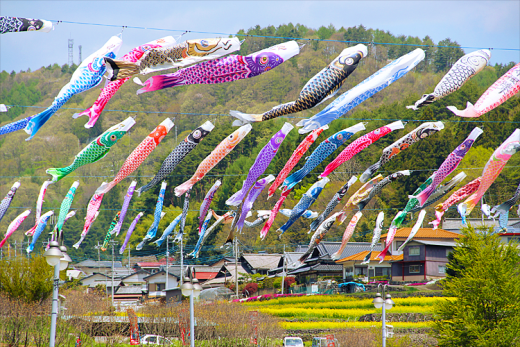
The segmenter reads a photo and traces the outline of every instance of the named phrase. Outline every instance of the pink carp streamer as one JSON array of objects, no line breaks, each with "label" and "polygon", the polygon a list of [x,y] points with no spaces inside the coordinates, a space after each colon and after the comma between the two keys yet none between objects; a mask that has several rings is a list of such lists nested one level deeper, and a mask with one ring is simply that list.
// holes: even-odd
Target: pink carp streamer
[{"label": "pink carp streamer", "polygon": [[453,205],[465,199],[477,190],[481,182],[482,177],[479,177],[474,180],[459,189],[452,194],[444,203],[438,204],[435,208],[435,213],[436,219],[428,224],[433,224],[433,230],[438,228],[442,220],[442,218],[446,210]]},{"label": "pink carp streamer", "polygon": [[173,121],[167,118],[159,125],[138,145],[125,161],[118,173],[112,181],[108,183],[104,183],[96,190],[96,194],[105,194],[125,178],[136,170],[154,149],[159,145],[162,140],[168,133],[174,125]]},{"label": "pink carp streamer", "polygon": [[466,109],[461,111],[454,106],[448,106],[447,108],[459,117],[467,117],[474,118],[479,117],[497,107],[519,92],[520,90],[520,63],[518,63],[486,90],[486,91],[478,100],[474,106],[468,100]]},{"label": "pink carp streamer", "polygon": [[0,243],[0,248],[2,248],[5,243],[12,234],[14,233],[27,217],[30,214],[31,210],[26,210],[12,221],[8,227],[4,238]]},{"label": "pink carp streamer", "polygon": [[384,136],[395,130],[404,128],[404,125],[402,121],[398,121],[393,123],[392,123],[375,130],[361,137],[354,141],[349,145],[326,167],[324,171],[319,177],[321,178],[326,177],[342,164],[347,161],[360,152]]},{"label": "pink carp streamer", "polygon": [[487,190],[496,179],[503,169],[513,154],[520,150],[520,129],[516,129],[494,152],[488,161],[483,171],[481,183],[476,193],[474,193],[458,206],[458,210],[462,217],[468,216]]},{"label": "pink carp streamer", "polygon": [[95,220],[99,214],[98,210],[99,210],[104,194],[94,194],[91,198],[87,207],[87,213],[85,218],[85,222],[82,233],[79,241],[72,246],[76,249],[78,249],[88,233],[92,224]]},{"label": "pink carp streamer", "polygon": [[476,126],[472,131],[468,137],[452,152],[448,156],[435,173],[432,183],[416,196],[410,196],[409,198],[416,197],[421,207],[423,206],[434,191],[441,182],[456,169],[459,164],[471,148],[475,141],[484,131]]},{"label": "pink carp streamer", "polygon": [[268,190],[268,199],[272,196],[281,183],[282,184],[289,174],[292,169],[294,168],[301,158],[307,151],[310,147],[316,140],[323,131],[328,129],[328,125],[324,126],[314,130],[308,135],[304,139],[298,146],[293,153]]},{"label": "pink carp streamer", "polygon": [[55,182],[49,181],[45,181],[42,185],[37,201],[36,209],[35,224],[35,225],[24,234],[27,236],[33,236],[36,229],[40,221],[41,214],[42,210],[42,206],[44,201],[44,199],[48,186]]},{"label": "pink carp streamer", "polygon": [[266,237],[269,230],[273,223],[275,218],[279,211],[283,203],[289,194],[292,190],[293,189],[288,190],[284,189],[281,194],[281,196],[274,206],[271,211],[268,219],[266,223],[263,227],[260,233],[260,236],[261,240],[265,240]]},{"label": "pink carp streamer", "polygon": [[[97,99],[91,107],[84,111],[73,115],[72,118],[77,118],[84,115],[89,116],[89,121],[85,124],[85,128],[91,128],[94,126],[108,102],[119,89],[130,77],[108,82],[102,90]],[[121,61],[136,62],[149,50],[155,48],[169,47],[174,45],[175,41],[171,35],[163,38],[155,40],[134,48],[128,53],[121,57]]]},{"label": "pink carp streamer", "polygon": [[340,259],[342,253],[353,234],[356,226],[362,216],[363,215],[361,211],[358,211],[352,218],[347,227],[344,233],[342,238],[342,242],[337,252],[334,253],[331,257],[331,259],[336,260]]}]

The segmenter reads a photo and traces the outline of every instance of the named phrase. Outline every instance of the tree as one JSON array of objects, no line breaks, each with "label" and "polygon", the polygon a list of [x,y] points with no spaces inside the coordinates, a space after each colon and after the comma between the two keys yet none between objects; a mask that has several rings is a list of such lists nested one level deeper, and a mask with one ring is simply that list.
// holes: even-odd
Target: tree
[{"label": "tree", "polygon": [[0,261],[0,292],[11,298],[20,299],[28,303],[35,302],[40,303],[52,294],[53,278],[53,268],[48,265],[42,254],[29,259],[21,256],[18,257],[6,258]]},{"label": "tree", "polygon": [[476,231],[471,227],[463,229],[463,234],[452,254],[451,259],[447,266],[450,271],[442,284],[444,296],[456,297],[456,301],[448,300],[443,300],[435,308],[433,333],[441,346],[520,346],[520,337],[518,333],[520,329],[520,288],[518,284],[520,277],[519,267],[520,257],[517,243],[502,244],[497,235],[492,233],[492,229],[481,231]]}]

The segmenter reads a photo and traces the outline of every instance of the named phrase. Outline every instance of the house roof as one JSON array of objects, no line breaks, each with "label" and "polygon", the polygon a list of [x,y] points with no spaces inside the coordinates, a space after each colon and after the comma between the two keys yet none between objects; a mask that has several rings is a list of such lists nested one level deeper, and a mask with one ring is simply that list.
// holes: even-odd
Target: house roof
[{"label": "house roof", "polygon": [[[498,219],[495,220],[478,218],[467,218],[466,220],[468,225],[470,225],[476,228],[488,228],[493,227],[495,231],[500,230],[499,223]],[[464,227],[461,218],[446,218],[443,222],[442,226],[444,230],[454,231],[458,231]],[[518,218],[509,218],[507,224],[508,230],[515,229],[520,229],[520,219]],[[510,214],[511,217],[514,214]]]},{"label": "house roof", "polygon": [[[344,249],[339,258],[341,259],[355,254],[364,251],[370,250],[371,242],[349,242]],[[325,241],[318,244],[317,248],[320,254],[320,257],[330,258],[332,254],[338,251],[341,245],[341,242],[329,242]],[[374,247],[374,251],[380,252],[384,249],[380,243]]]},{"label": "house roof", "polygon": [[[166,272],[167,271],[162,270],[150,275],[143,278],[146,282],[147,281],[151,278],[155,276],[161,275],[159,276],[165,276]],[[177,278],[178,280],[180,277],[180,276],[175,274],[170,270],[169,273],[172,276]]]},{"label": "house roof", "polygon": [[142,295],[143,292],[141,287],[139,286],[122,286],[117,288],[114,294],[121,295]]},{"label": "house roof", "polygon": [[259,269],[268,270],[273,268],[277,266],[283,254],[243,254],[242,257],[250,264],[253,269]]},{"label": "house roof", "polygon": [[[84,267],[97,268],[101,267],[106,268],[111,268],[112,266],[112,261],[97,261],[90,259],[81,262],[73,265],[73,266],[80,267]],[[121,261],[115,261],[114,264],[114,268],[122,268],[122,264]]]},{"label": "house roof", "polygon": [[[363,261],[368,253],[370,252],[368,251],[363,251],[353,255],[336,261],[336,263],[340,263],[348,261]],[[399,256],[386,255],[384,259],[384,261],[391,261],[396,260]],[[380,259],[375,257],[380,253],[378,252],[374,252],[374,251],[371,253],[370,260],[376,261]]]},{"label": "house roof", "polygon": [[[429,239],[433,238],[442,239],[456,239],[460,237],[460,234],[442,229],[420,228],[417,233],[414,237],[414,240],[425,238]],[[397,231],[394,237],[397,238],[407,238],[410,234],[412,228],[401,228],[397,230]],[[381,235],[381,239],[385,239],[389,233]]]},{"label": "house roof", "polygon": [[454,247],[456,246],[456,242],[452,241],[438,241],[436,240],[434,241],[418,240],[414,240],[412,241],[421,244],[428,245],[439,246]]},{"label": "house roof", "polygon": [[314,264],[316,265],[308,266],[303,266],[287,273],[291,275],[313,271],[320,272],[342,272],[343,268],[343,266],[339,264],[329,265],[331,264]]}]

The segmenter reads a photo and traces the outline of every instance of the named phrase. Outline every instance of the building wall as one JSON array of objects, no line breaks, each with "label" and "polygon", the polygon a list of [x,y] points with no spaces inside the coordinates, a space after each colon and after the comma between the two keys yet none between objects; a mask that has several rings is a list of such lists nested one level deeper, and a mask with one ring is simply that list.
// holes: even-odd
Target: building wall
[{"label": "building wall", "polygon": [[447,263],[447,261],[427,261],[426,264],[426,275],[428,276],[441,277],[445,277],[446,274],[439,271],[439,266],[443,266],[445,267]]},{"label": "building wall", "polygon": [[[403,259],[405,261],[415,261],[424,260],[425,258],[425,246],[423,245],[409,245],[411,246],[406,246],[404,250]],[[416,247],[420,248],[419,249],[419,255],[410,256],[410,249]]]},{"label": "building wall", "polygon": [[436,261],[447,261],[447,254],[454,249],[452,247],[440,246],[435,246],[427,245],[425,248],[426,255],[426,259]]},{"label": "building wall", "polygon": [[[405,276],[405,282],[419,282],[424,281],[424,277],[423,275],[421,276]],[[403,276],[392,276],[392,281],[395,282],[403,282],[402,277]]]},{"label": "building wall", "polygon": [[[420,278],[420,280],[424,280],[425,269],[423,262],[397,262],[392,264],[392,280],[403,281],[403,270],[404,272],[404,281],[416,281],[416,279],[410,279],[413,278]],[[410,272],[410,267],[416,267],[419,266],[419,273],[414,272]]]}]

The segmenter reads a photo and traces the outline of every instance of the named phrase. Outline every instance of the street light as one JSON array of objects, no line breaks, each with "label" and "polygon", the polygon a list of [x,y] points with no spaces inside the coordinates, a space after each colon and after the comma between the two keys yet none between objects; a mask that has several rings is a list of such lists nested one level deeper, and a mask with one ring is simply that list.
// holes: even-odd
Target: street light
[{"label": "street light", "polygon": [[[197,298],[200,294],[202,288],[196,278],[190,279],[189,277],[185,277],[184,282],[181,286],[181,291],[183,295],[190,298],[190,346],[193,347],[195,346],[194,341],[194,308],[193,297]],[[181,275],[182,277],[182,272]]]},{"label": "street light", "polygon": [[49,265],[54,267],[53,290],[52,310],[51,317],[51,326],[49,346],[51,347],[55,347],[56,325],[57,318],[58,312],[58,298],[59,278],[59,274],[60,270],[67,268],[68,264],[71,260],[67,253],[66,254],[67,248],[64,246],[60,247],[57,241],[51,241],[49,244],[49,249],[43,253],[46,260]]},{"label": "street light", "polygon": [[[393,307],[394,303],[391,298],[390,294],[386,294],[386,298],[384,301],[380,292],[379,291],[374,299],[373,303],[376,309],[382,308],[382,347],[386,347],[386,339],[387,335],[386,326],[386,321],[385,314],[386,309],[390,310]],[[382,290],[384,296],[388,285],[384,284]],[[378,292],[381,285],[380,283],[378,286]]]}]

